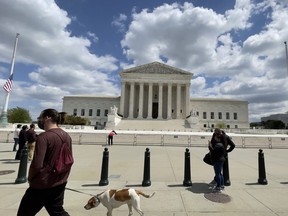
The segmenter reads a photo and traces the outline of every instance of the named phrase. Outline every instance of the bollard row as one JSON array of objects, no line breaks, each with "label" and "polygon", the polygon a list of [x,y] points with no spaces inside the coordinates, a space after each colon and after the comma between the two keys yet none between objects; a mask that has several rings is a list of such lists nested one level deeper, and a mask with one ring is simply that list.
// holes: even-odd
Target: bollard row
[{"label": "bollard row", "polygon": [[[183,186],[192,186],[191,175],[191,168],[190,153],[188,148],[187,147],[185,152],[184,159],[184,175]],[[100,186],[104,186],[109,184],[108,177],[108,171],[109,153],[107,148],[106,147],[103,153],[102,167],[101,174],[101,179],[99,183]],[[149,148],[146,148],[144,159],[144,168],[142,186],[144,187],[151,186],[150,173],[150,152]],[[260,149],[258,155],[258,160],[259,174],[258,183],[263,185],[268,184],[266,177],[265,168],[264,154],[262,149]],[[223,169],[224,185],[226,186],[230,186],[231,184],[229,173],[229,162],[228,155],[227,153],[226,159],[223,165]]]},{"label": "bollard row", "polygon": [[[27,175],[28,153],[27,146],[24,146],[23,151],[22,149],[21,155],[18,173],[17,179],[15,180],[15,184],[23,183],[27,182]],[[101,172],[101,177],[99,182],[99,186],[105,186],[109,184],[108,176],[109,164],[109,153],[108,148],[105,148],[103,154]],[[184,175],[183,186],[192,186],[191,175],[191,168],[190,153],[187,147],[184,156]],[[266,178],[265,163],[263,149],[259,149],[258,158],[258,175],[259,173],[258,183],[264,185],[269,184]],[[146,148],[144,159],[144,168],[142,186],[144,187],[151,186],[150,173],[150,152],[149,148]],[[223,166],[223,170],[224,184],[226,187],[231,185],[229,174],[229,165],[228,154]]]}]

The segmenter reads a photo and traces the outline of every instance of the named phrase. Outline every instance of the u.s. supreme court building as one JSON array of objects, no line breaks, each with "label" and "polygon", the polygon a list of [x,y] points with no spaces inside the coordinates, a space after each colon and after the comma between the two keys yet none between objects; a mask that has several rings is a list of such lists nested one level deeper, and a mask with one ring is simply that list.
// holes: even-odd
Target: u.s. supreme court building
[{"label": "u.s. supreme court building", "polygon": [[109,96],[85,95],[63,96],[63,110],[70,115],[80,116],[89,119],[92,125],[102,128],[108,126],[109,121],[114,118],[120,119],[112,126],[116,126],[120,122],[125,122],[125,120],[133,120],[138,123],[147,121],[154,122],[161,121],[167,124],[173,124],[177,121],[182,123],[183,127],[203,129],[216,127],[218,123],[224,125],[228,128],[249,128],[248,111],[248,102],[241,100],[216,98],[190,98],[191,81],[193,74],[189,72],[157,62],[154,62],[121,71],[120,74],[122,87],[120,96]]}]

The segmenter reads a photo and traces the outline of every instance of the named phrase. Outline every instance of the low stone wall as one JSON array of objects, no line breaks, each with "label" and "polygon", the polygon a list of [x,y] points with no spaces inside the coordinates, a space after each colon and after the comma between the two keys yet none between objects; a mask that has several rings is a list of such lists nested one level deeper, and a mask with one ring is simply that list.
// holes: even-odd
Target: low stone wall
[{"label": "low stone wall", "polygon": [[[211,138],[212,134],[211,132],[183,132],[161,131],[117,131],[118,135],[114,136],[114,145],[130,145],[134,146],[138,145],[149,146],[172,146],[195,147],[203,147],[207,148],[208,142]],[[258,135],[260,134],[240,134],[228,133],[238,148],[288,148],[288,135],[282,134]],[[104,130],[85,131],[77,130],[66,130],[72,138],[73,144],[84,145],[107,145],[107,136],[110,131]],[[12,143],[14,142],[12,130],[0,130],[0,143]],[[41,133],[43,131],[36,131],[37,133]]]}]

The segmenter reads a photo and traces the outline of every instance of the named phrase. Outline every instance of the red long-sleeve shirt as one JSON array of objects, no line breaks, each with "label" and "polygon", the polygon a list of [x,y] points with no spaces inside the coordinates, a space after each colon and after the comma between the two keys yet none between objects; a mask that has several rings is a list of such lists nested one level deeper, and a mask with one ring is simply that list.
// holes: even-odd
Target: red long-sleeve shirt
[{"label": "red long-sleeve shirt", "polygon": [[[57,186],[67,182],[70,172],[70,170],[65,173],[59,175],[53,172],[54,161],[55,163],[54,158],[57,158],[60,153],[61,146],[64,140],[68,145],[72,153],[72,141],[70,136],[66,132],[59,128],[54,128],[42,133],[38,135],[36,142],[34,156],[30,166],[28,178],[29,183],[31,188],[42,189],[49,188]],[[61,135],[61,138],[56,134],[51,130],[57,131],[56,132]]]}]

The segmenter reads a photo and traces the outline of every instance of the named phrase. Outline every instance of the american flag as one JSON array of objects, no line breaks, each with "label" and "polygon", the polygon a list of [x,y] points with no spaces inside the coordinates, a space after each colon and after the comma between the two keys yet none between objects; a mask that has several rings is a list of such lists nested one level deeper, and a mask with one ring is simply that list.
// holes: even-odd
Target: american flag
[{"label": "american flag", "polygon": [[13,74],[11,74],[6,82],[3,87],[4,90],[8,93],[11,91],[13,82]]}]

